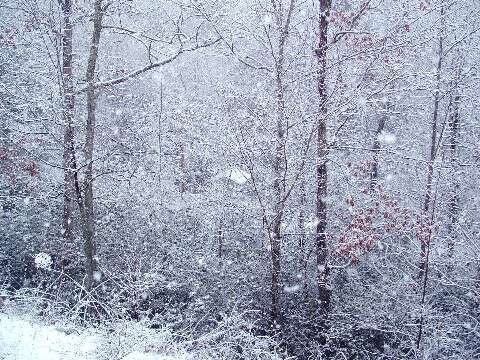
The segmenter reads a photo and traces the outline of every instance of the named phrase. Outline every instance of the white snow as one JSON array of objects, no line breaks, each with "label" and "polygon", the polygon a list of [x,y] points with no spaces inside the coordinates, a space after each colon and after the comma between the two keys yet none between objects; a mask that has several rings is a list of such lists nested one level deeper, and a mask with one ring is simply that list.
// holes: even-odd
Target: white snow
[{"label": "white snow", "polygon": [[[107,347],[111,341],[107,341],[107,335],[87,329],[66,332],[55,326],[45,325],[13,315],[0,313],[0,359],[5,360],[86,360],[105,359]],[[192,355],[174,348],[174,355],[166,355],[161,353],[136,351],[130,348],[130,353],[119,359],[126,360],[192,360]],[[121,340],[129,342],[122,337],[115,336],[116,343]]]},{"label": "white snow", "polygon": [[179,356],[172,356],[155,353],[152,352],[148,353],[144,353],[136,351],[134,351],[123,358],[122,360],[184,360],[188,359],[186,357],[181,355]]},{"label": "white snow", "polygon": [[315,217],[314,219],[305,223],[305,229],[307,233],[312,234],[316,231],[316,228],[319,223],[319,222],[318,218]]},{"label": "white snow", "polygon": [[396,141],[396,136],[395,134],[383,131],[378,136],[378,140],[383,143],[389,145],[394,144]]},{"label": "white snow", "polygon": [[238,184],[242,185],[246,183],[251,177],[251,174],[245,171],[241,170],[237,168],[236,168],[229,170],[227,173],[227,177]]},{"label": "white snow", "polygon": [[52,259],[50,255],[46,253],[42,252],[41,252],[36,255],[34,260],[35,262],[36,267],[40,269],[45,269],[47,270],[51,268],[52,263]]},{"label": "white snow", "polygon": [[102,277],[102,273],[99,271],[95,271],[93,274],[93,276],[96,282],[99,282],[100,281]]},{"label": "white snow", "polygon": [[57,329],[53,326],[44,326],[11,316],[0,313],[0,358],[6,360],[65,360],[94,359],[93,354],[97,347],[98,339],[94,336],[89,335],[67,334]]},{"label": "white snow", "polygon": [[296,285],[289,286],[285,286],[284,288],[284,292],[287,293],[294,293],[298,291],[299,289],[300,291],[300,285],[296,284]]},{"label": "white snow", "polygon": [[267,26],[271,25],[273,22],[273,16],[270,14],[266,14],[263,19],[264,25]]}]

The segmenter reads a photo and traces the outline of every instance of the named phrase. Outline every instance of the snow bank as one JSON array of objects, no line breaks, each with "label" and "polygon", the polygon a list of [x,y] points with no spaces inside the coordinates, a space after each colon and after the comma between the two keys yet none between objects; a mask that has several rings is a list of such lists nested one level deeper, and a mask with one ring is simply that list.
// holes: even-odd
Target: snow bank
[{"label": "snow bank", "polygon": [[7,360],[19,360],[23,359],[36,360],[57,360],[95,359],[94,354],[100,339],[92,335],[67,334],[59,330],[52,326],[42,326],[26,320],[19,319],[10,315],[0,314],[0,358]]},{"label": "snow bank", "polygon": [[[42,325],[29,320],[21,319],[14,315],[0,314],[0,359],[5,360],[88,360],[109,358],[112,349],[108,349],[108,344],[112,341],[107,341],[106,334],[94,333],[84,329],[83,332],[74,332],[69,334],[53,326]],[[121,359],[124,360],[189,360],[187,354],[180,354],[172,356],[151,352],[132,351]]]},{"label": "snow bank", "polygon": [[56,326],[43,324],[44,319],[25,314],[22,308],[16,306],[11,302],[0,314],[0,360],[226,360],[239,358],[239,348],[245,360],[280,360],[279,356],[270,349],[275,345],[269,338],[257,337],[239,327],[242,323],[242,314],[227,319],[209,332],[195,339],[179,336],[166,326],[159,329],[151,329],[144,323],[118,320],[93,327],[76,327],[66,319],[59,319]]}]

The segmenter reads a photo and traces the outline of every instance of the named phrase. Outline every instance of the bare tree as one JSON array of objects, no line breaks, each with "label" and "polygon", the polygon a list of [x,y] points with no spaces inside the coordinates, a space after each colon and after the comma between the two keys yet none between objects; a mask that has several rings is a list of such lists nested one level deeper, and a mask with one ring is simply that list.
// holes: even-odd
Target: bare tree
[{"label": "bare tree", "polygon": [[453,260],[455,249],[455,243],[459,211],[459,195],[460,185],[458,177],[459,164],[458,144],[459,140],[460,116],[459,111],[461,100],[459,87],[461,78],[462,70],[463,58],[460,54],[456,60],[457,62],[456,77],[452,85],[453,86],[450,104],[450,111],[448,124],[449,136],[449,140],[448,147],[451,165],[451,170],[452,178],[451,189],[448,195],[448,204],[449,218],[448,231],[449,233],[448,246],[449,268],[452,269],[453,265]]},{"label": "bare tree", "polygon": [[326,319],[330,302],[330,290],[328,284],[328,276],[329,272],[328,263],[328,254],[326,230],[327,228],[327,201],[326,203],[328,178],[327,173],[328,150],[327,139],[327,123],[328,119],[327,106],[328,99],[327,88],[327,72],[328,26],[331,7],[331,0],[320,0],[319,29],[319,34],[318,47],[316,50],[316,54],[318,61],[318,82],[319,108],[317,134],[317,151],[316,166],[317,184],[316,207],[316,243],[317,265],[318,304],[322,325]]},{"label": "bare tree", "polygon": [[73,32],[71,19],[72,13],[72,0],[59,0],[63,14],[63,30],[61,35],[62,45],[62,82],[61,87],[63,99],[63,110],[64,133],[63,156],[64,178],[64,196],[63,219],[63,235],[65,242],[70,243],[73,241],[73,212],[75,192],[74,183],[74,174],[76,170],[76,166],[74,144],[74,132],[73,123],[75,98],[73,80],[72,45],[73,39]]},{"label": "bare tree", "polygon": [[284,84],[285,68],[285,48],[290,32],[290,24],[293,11],[295,4],[295,0],[291,0],[285,13],[282,1],[272,1],[279,39],[278,40],[278,53],[275,63],[275,76],[277,108],[276,109],[277,120],[276,133],[276,153],[274,161],[274,167],[275,177],[273,185],[275,196],[274,216],[271,239],[272,257],[272,320],[274,327],[280,326],[280,306],[281,246],[282,239],[281,228],[284,210],[285,178],[286,165],[285,152],[285,129],[286,121]]},{"label": "bare tree", "polygon": [[427,289],[430,253],[431,247],[432,229],[434,217],[434,212],[431,208],[434,195],[433,188],[433,182],[434,166],[438,148],[437,141],[438,129],[439,107],[441,97],[440,93],[441,85],[441,76],[444,57],[443,45],[444,41],[445,9],[442,1],[440,8],[440,17],[441,23],[439,31],[440,32],[438,44],[438,59],[436,69],[436,87],[434,91],[434,105],[432,115],[430,154],[428,162],[427,175],[427,180],[425,194],[421,217],[420,237],[421,255],[419,269],[420,291],[421,301],[420,299],[421,312],[418,327],[419,328],[416,343],[417,350],[421,347],[423,331],[425,319],[424,308]]},{"label": "bare tree", "polygon": [[102,21],[106,8],[103,4],[103,0],[96,0],[94,5],[93,26],[93,32],[91,40],[90,51],[87,66],[86,78],[88,86],[87,91],[87,118],[85,148],[85,154],[86,168],[84,182],[84,222],[83,226],[84,240],[84,249],[86,257],[86,273],[87,275],[86,286],[87,292],[91,290],[95,282],[95,272],[97,268],[96,251],[96,246],[94,238],[95,234],[94,200],[93,193],[93,161],[95,129],[96,119],[96,103],[95,80],[98,52],[102,28]]}]

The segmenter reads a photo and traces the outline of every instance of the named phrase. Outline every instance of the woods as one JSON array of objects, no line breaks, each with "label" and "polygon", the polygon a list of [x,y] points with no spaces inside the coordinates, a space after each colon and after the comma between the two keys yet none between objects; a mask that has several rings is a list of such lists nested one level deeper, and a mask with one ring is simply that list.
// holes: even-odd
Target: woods
[{"label": "woods", "polygon": [[[239,0],[6,0],[0,6],[0,301],[6,311],[27,311],[46,322],[70,321],[80,329],[98,328],[111,329],[116,321],[126,322],[139,333],[121,336],[125,344],[115,351],[121,360],[134,351],[162,353],[143,344],[139,334],[154,340],[167,327],[173,339],[198,359],[472,359],[480,355],[479,316],[479,169],[480,161],[478,109],[480,45],[480,3],[473,0]],[[113,356],[106,350],[95,359]],[[117,330],[104,330],[119,339]]]}]

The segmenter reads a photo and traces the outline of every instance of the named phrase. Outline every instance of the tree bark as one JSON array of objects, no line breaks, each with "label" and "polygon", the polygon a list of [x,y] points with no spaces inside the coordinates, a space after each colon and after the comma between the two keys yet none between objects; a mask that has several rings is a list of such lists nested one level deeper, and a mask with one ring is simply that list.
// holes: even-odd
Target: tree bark
[{"label": "tree bark", "polygon": [[331,0],[320,0],[319,39],[316,54],[318,62],[318,91],[320,104],[319,109],[317,136],[317,151],[316,168],[317,184],[316,207],[316,218],[317,223],[316,230],[317,278],[318,294],[318,305],[322,326],[327,318],[330,299],[330,290],[328,284],[329,267],[328,266],[328,254],[326,234],[327,224],[327,206],[326,202],[328,177],[327,174],[327,157],[328,153],[327,136],[327,102],[328,100],[326,78],[327,64],[327,44],[328,25],[331,6]]},{"label": "tree bark", "polygon": [[186,154],[186,150],[185,137],[183,133],[183,130],[181,130],[182,134],[180,135],[179,154],[180,176],[180,181],[179,190],[182,197],[185,193],[187,189],[187,169]]},{"label": "tree bark", "polygon": [[283,80],[285,73],[284,65],[285,59],[285,48],[289,35],[291,18],[295,4],[295,0],[291,0],[286,13],[286,18],[284,18],[284,13],[283,6],[275,7],[276,23],[279,36],[278,41],[278,55],[275,62],[276,110],[276,143],[274,163],[274,177],[273,187],[275,199],[274,212],[274,218],[272,224],[272,233],[270,237],[271,247],[271,260],[272,264],[271,279],[271,317],[274,333],[279,333],[281,330],[281,249],[282,238],[281,229],[283,219],[284,205],[286,161],[285,146],[285,131],[284,127],[286,122],[285,107],[285,96]]},{"label": "tree bark", "polygon": [[[459,90],[459,85],[461,74],[461,66],[459,65],[457,69],[454,94],[452,105],[452,109],[450,114],[449,123],[450,141],[448,145],[450,155],[452,182],[448,202],[449,219],[448,230],[449,234],[448,247],[449,270],[453,270],[456,236],[455,231],[458,223],[459,205],[459,192],[460,186],[458,178],[458,158],[457,149],[460,123],[459,110],[461,100]],[[459,58],[457,63],[461,64],[462,62]]]},{"label": "tree bark", "polygon": [[419,276],[421,287],[421,302],[420,300],[421,312],[418,324],[418,334],[416,344],[417,350],[421,347],[424,324],[425,321],[424,308],[427,289],[430,251],[434,213],[431,213],[430,207],[433,197],[433,180],[434,164],[437,152],[437,139],[438,117],[440,99],[441,75],[443,61],[444,21],[444,6],[442,2],[440,9],[440,16],[441,24],[439,40],[437,69],[436,70],[436,88],[434,94],[434,103],[431,135],[430,154],[427,171],[427,181],[425,193],[425,197],[422,211],[420,233],[421,256],[419,268]]},{"label": "tree bark", "polygon": [[72,0],[66,0],[62,3],[63,19],[62,46],[62,85],[63,107],[64,136],[63,153],[64,181],[63,220],[63,237],[67,245],[73,243],[73,211],[75,191],[74,182],[75,163],[74,148],[74,132],[73,121],[75,100],[73,82],[72,46],[73,40],[73,32],[71,20],[72,10]]},{"label": "tree bark", "polygon": [[305,180],[302,176],[300,183],[300,195],[299,214],[298,218],[299,236],[299,248],[300,256],[299,267],[300,273],[302,277],[303,287],[303,291],[304,299],[306,300],[308,296],[307,268],[308,264],[307,263],[308,259],[307,258],[306,241],[307,239],[305,231],[305,218],[306,196]]},{"label": "tree bark", "polygon": [[283,217],[284,172],[285,172],[284,155],[285,144],[284,133],[285,114],[284,91],[282,79],[283,75],[283,48],[282,41],[280,41],[280,52],[276,68],[276,86],[277,108],[276,141],[276,145],[274,163],[274,180],[273,185],[275,197],[274,214],[273,226],[271,240],[272,282],[271,281],[272,303],[272,322],[274,327],[280,328],[280,284],[281,264],[280,260],[281,256],[281,245],[282,239],[281,228]]},{"label": "tree bark", "polygon": [[[431,233],[431,225],[429,219],[429,213],[433,195],[432,186],[434,167],[437,149],[437,139],[438,117],[440,98],[441,74],[443,59],[443,34],[441,34],[439,38],[438,59],[436,73],[436,88],[434,94],[434,105],[432,118],[430,153],[427,171],[427,179],[424,202],[422,212],[422,227],[421,231],[423,234],[421,237],[421,259],[419,268],[420,270],[419,276],[422,280],[426,271],[428,259],[427,258],[427,249],[430,245],[429,240]],[[441,10],[441,14],[442,20],[444,15],[444,9],[442,5]]]},{"label": "tree bark", "polygon": [[379,137],[385,127],[387,115],[382,115],[378,122],[378,126],[375,133],[375,137],[372,149],[373,157],[371,166],[370,177],[370,184],[369,188],[370,192],[374,192],[378,182],[378,173],[379,153],[381,148],[380,143]]},{"label": "tree bark", "polygon": [[98,56],[98,49],[100,40],[104,10],[102,7],[102,0],[96,0],[94,7],[94,25],[87,68],[86,77],[88,86],[87,91],[87,122],[85,148],[85,154],[86,164],[84,190],[84,201],[85,217],[83,226],[84,242],[84,248],[86,259],[86,272],[87,276],[86,285],[86,290],[91,291],[95,283],[95,273],[97,269],[95,232],[94,206],[93,185],[93,163],[94,143],[96,116],[96,101],[95,82],[96,68]]}]

